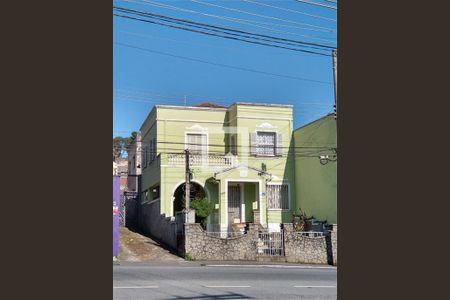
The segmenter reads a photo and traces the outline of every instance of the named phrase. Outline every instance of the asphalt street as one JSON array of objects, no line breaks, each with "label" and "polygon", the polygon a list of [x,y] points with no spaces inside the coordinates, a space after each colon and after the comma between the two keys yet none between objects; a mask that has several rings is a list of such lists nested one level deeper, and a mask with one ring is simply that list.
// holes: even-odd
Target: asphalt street
[{"label": "asphalt street", "polygon": [[113,266],[113,289],[114,299],[233,299],[337,299],[337,269],[333,267],[321,266],[279,265],[272,266],[268,265],[229,265],[217,263],[207,263],[201,264],[197,262],[172,262],[168,263],[122,263]]}]

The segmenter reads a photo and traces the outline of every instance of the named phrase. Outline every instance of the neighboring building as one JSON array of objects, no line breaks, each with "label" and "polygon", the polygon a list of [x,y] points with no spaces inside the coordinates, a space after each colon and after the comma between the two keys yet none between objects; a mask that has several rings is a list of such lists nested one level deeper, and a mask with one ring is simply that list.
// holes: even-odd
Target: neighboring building
[{"label": "neighboring building", "polygon": [[152,110],[140,128],[142,137],[142,187],[141,204],[146,205],[158,201],[159,213],[168,217],[173,216],[184,208],[185,157],[183,149],[190,149],[190,165],[192,173],[191,198],[205,197],[216,206],[215,212],[208,219],[208,231],[231,231],[246,223],[258,223],[272,231],[280,231],[280,223],[292,223],[292,214],[298,210],[295,199],[294,159],[292,155],[293,113],[293,105],[242,103],[238,102],[227,108],[206,106],[201,107],[156,105]]},{"label": "neighboring building", "polygon": [[[128,160],[125,158],[117,158],[113,164],[113,174],[115,175],[120,176],[120,188],[122,194],[125,190],[127,186],[128,164]],[[115,170],[115,174],[114,173],[114,168]]]},{"label": "neighboring building", "polygon": [[113,177],[114,175],[117,176],[118,174],[118,169],[117,164],[113,159]]},{"label": "neighboring building", "polygon": [[337,224],[337,140],[336,121],[333,114],[331,114],[314,121],[294,131],[294,145],[296,150],[295,161],[295,176],[296,196],[297,207],[301,208],[304,213],[309,217],[313,216],[316,220],[326,221],[330,224]]},{"label": "neighboring building", "polygon": [[142,160],[141,159],[142,155],[141,142],[141,135],[142,134],[138,133],[135,139],[129,144],[127,148],[128,156],[128,186],[127,191],[138,192],[139,177],[141,174],[141,164]]}]

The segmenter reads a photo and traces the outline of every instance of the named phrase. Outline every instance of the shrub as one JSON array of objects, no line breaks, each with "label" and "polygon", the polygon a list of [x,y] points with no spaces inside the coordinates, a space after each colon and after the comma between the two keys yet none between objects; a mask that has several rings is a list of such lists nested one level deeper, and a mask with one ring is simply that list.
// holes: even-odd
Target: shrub
[{"label": "shrub", "polygon": [[214,212],[214,204],[209,202],[207,198],[197,198],[191,201],[190,207],[195,210],[196,216],[199,220],[202,225],[203,229],[204,228],[206,227],[207,217]]}]

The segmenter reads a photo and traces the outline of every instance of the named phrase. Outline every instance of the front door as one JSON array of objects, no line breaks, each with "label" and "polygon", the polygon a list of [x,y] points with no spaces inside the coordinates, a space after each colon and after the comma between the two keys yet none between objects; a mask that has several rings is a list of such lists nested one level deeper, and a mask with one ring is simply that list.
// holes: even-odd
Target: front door
[{"label": "front door", "polygon": [[228,223],[231,224],[237,223],[241,223],[241,192],[240,185],[238,184],[229,184],[228,189]]}]

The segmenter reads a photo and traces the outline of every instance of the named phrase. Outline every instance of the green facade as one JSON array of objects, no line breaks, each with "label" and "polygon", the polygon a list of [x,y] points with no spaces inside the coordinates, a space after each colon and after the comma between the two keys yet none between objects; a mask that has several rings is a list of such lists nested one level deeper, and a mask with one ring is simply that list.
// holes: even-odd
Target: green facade
[{"label": "green facade", "polygon": [[[216,211],[210,218],[209,222],[222,230],[226,228],[230,221],[228,210],[228,187],[237,183],[240,185],[242,204],[240,208],[242,221],[253,222],[254,210],[260,211],[260,224],[269,226],[292,221],[292,212],[296,209],[294,179],[294,163],[289,154],[293,128],[292,115],[293,110],[291,105],[258,105],[246,103],[236,103],[228,108],[214,108],[171,106],[155,106],[141,127],[143,157],[148,154],[142,163],[142,190],[145,196],[142,201],[148,202],[159,198],[161,210],[166,216],[174,216],[174,191],[185,182],[185,170],[183,150],[186,148],[187,134],[201,134],[207,136],[206,162],[199,165],[190,165],[193,172],[193,181],[205,189],[209,201],[217,205]],[[251,135],[257,132],[269,132],[277,135],[277,156],[253,156],[251,148]],[[266,191],[267,182],[274,184],[288,184],[290,205],[286,210],[267,208]],[[159,197],[153,195],[153,190],[159,188]],[[156,156],[153,160],[148,152],[156,152]],[[152,142],[157,144],[155,150],[150,146]],[[231,163],[224,163],[226,156]]]},{"label": "green facade", "polygon": [[[300,208],[305,212],[308,217],[312,216],[316,219],[324,221],[325,220],[330,224],[337,224],[337,153],[332,149],[337,149],[337,142],[336,121],[333,115],[328,115],[313,122],[294,131],[294,144],[296,152],[295,163],[295,172],[296,200]],[[323,159],[322,164],[318,156],[325,156],[329,155],[329,160]]]},{"label": "green facade", "polygon": [[[209,230],[220,231],[230,230],[231,223],[259,223],[275,230],[279,224],[292,222],[292,215],[301,208],[318,219],[326,219],[330,222],[336,222],[336,162],[321,165],[318,158],[302,157],[298,155],[296,148],[313,143],[336,145],[335,123],[327,117],[297,130],[293,132],[293,107],[289,105],[280,105],[241,103],[236,103],[227,108],[169,106],[159,105],[154,107],[141,127],[142,143],[142,202],[160,201],[160,213],[169,216],[174,216],[180,188],[185,180],[185,161],[183,150],[189,146],[190,135],[201,136],[205,144],[201,155],[191,155],[192,182],[203,190],[209,201],[215,205],[215,211],[208,219]],[[255,135],[266,135],[275,136],[276,143],[273,155],[261,156],[255,149]],[[283,207],[269,208],[268,197],[268,185],[283,186]],[[234,214],[232,204],[239,193],[239,218]]]}]

